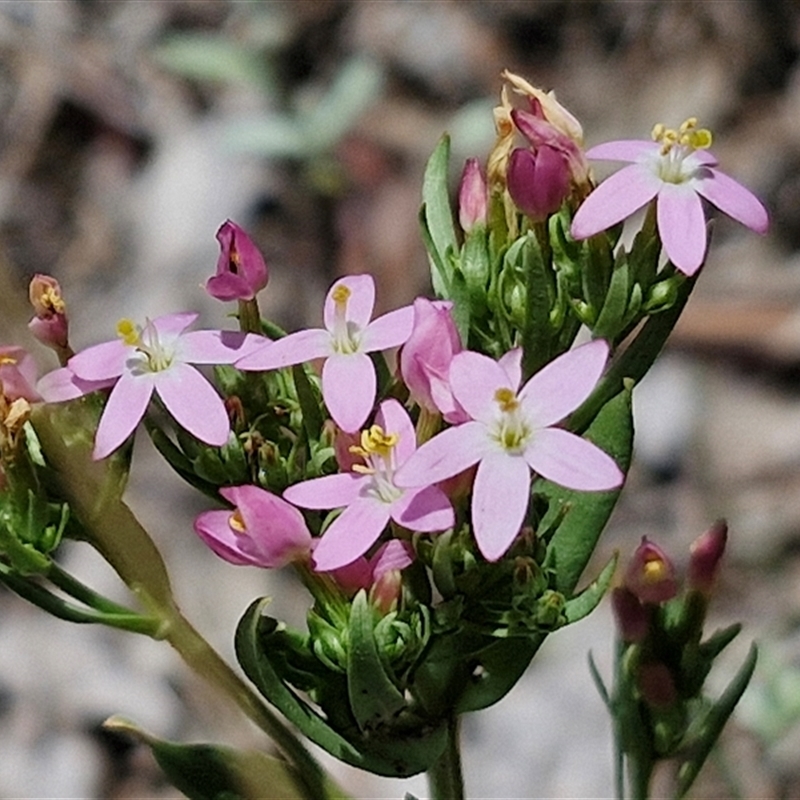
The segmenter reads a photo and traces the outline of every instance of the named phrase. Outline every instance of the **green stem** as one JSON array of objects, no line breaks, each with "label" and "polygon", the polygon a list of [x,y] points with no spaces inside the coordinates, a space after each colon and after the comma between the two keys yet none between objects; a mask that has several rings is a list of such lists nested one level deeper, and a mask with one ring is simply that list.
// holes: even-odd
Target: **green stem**
[{"label": "green stem", "polygon": [[445,750],[427,773],[430,787],[432,800],[464,800],[464,786],[461,761],[459,739],[459,721],[457,716],[453,715],[448,722],[447,743]]}]

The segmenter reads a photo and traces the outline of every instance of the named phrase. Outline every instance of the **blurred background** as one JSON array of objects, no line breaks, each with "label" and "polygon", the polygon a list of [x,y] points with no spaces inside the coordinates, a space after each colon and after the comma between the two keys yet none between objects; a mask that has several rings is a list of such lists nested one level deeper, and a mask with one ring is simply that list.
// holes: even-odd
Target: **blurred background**
[{"label": "blurred background", "polygon": [[[109,339],[117,319],[199,309],[206,327],[230,325],[225,309],[201,290],[217,261],[216,229],[228,217],[248,229],[268,259],[272,280],[260,299],[263,311],[288,328],[317,322],[326,287],[340,273],[374,272],[382,310],[406,303],[428,287],[426,258],[416,228],[424,161],[445,129],[452,133],[454,189],[464,157],[486,155],[493,139],[492,114],[504,66],[549,90],[582,121],[589,145],[613,138],[646,138],[655,122],[675,126],[692,114],[715,133],[714,150],[724,170],[754,190],[771,209],[772,231],[763,239],[722,218],[715,223],[711,254],[684,319],[659,366],[636,393],[638,457],[610,529],[598,552],[598,565],[618,548],[625,559],[646,534],[685,564],[690,542],[718,517],[727,516],[732,538],[711,624],[744,621],[744,631],[712,682],[722,688],[755,637],[763,650],[753,683],[693,793],[694,797],[800,798],[800,311],[800,7],[789,0],[582,0],[428,0],[240,2],[225,0],[6,0],[0,3],[0,343],[29,346],[45,371],[56,366],[50,354],[35,348],[27,330],[27,283],[35,271],[57,276],[67,298],[75,348]],[[0,589],[0,798],[174,798],[146,753],[100,731],[104,718],[121,711],[162,737],[263,746],[263,738],[217,704],[163,644],[57,622]],[[613,644],[612,620],[605,603],[592,617],[550,638],[524,680],[495,708],[464,720],[465,768],[470,796],[485,798],[595,798],[612,796],[610,723],[588,676],[588,649],[608,675]],[[239,617],[254,596],[273,595],[275,613],[301,624],[308,599],[285,576],[223,564],[197,542],[190,523],[199,505],[140,438],[128,500],[165,552],[183,610],[221,651],[232,658],[232,633]],[[344,786],[357,798],[400,798],[407,789],[424,798],[425,780],[386,781],[332,764]],[[84,548],[64,546],[66,565],[108,595],[125,598],[113,575]]]}]

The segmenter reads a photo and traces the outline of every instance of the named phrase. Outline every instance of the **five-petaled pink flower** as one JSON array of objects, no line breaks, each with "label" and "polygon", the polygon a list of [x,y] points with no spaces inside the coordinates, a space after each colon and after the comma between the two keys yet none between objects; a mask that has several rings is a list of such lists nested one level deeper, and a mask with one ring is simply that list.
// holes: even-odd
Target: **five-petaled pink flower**
[{"label": "five-petaled pink flower", "polygon": [[194,522],[194,529],[203,541],[220,557],[233,564],[277,568],[282,567],[296,560],[308,558],[313,540],[300,511],[281,498],[259,487],[250,485],[220,488],[220,494],[236,507],[232,510],[213,510],[201,513]]},{"label": "five-petaled pink flower", "polygon": [[480,551],[490,562],[499,559],[509,548],[523,523],[529,499],[531,470],[549,480],[572,489],[592,491],[611,490],[623,484],[624,475],[610,456],[588,441],[568,431],[554,427],[587,398],[601,376],[608,356],[608,345],[599,339],[563,354],[541,369],[518,391],[521,380],[520,350],[508,352],[499,362],[479,353],[465,351],[453,357],[449,375],[454,396],[472,420],[445,430],[421,446],[396,472],[395,485],[409,487],[439,482],[479,463],[474,483],[471,513],[474,532]]},{"label": "five-petaled pink flower", "polygon": [[102,459],[118,448],[134,430],[144,415],[152,395],[155,390],[166,408],[179,424],[201,441],[213,446],[221,446],[227,442],[231,426],[222,398],[192,364],[230,364],[252,349],[252,343],[261,341],[259,337],[228,331],[208,330],[187,332],[186,328],[198,318],[196,313],[179,313],[156,318],[141,328],[126,318],[117,324],[118,339],[91,347],[73,356],[67,366],[44,377],[37,388],[48,403],[68,400],[105,386],[113,387],[101,417],[96,435],[93,458]]},{"label": "five-petaled pink flower", "polygon": [[696,119],[690,117],[676,132],[658,124],[653,131],[653,141],[641,140],[612,141],[589,149],[587,156],[593,159],[632,162],[598,186],[581,205],[574,217],[571,230],[574,239],[585,239],[616,224],[652,200],[656,200],[657,225],[666,255],[678,270],[689,276],[693,275],[703,263],[706,249],[706,225],[701,196],[725,213],[758,233],[765,233],[768,226],[767,212],[758,199],[740,184],[717,169],[717,160],[707,149],[711,142],[711,135],[706,129],[696,129]]},{"label": "five-petaled pink flower", "polygon": [[324,307],[324,329],[310,329],[297,332],[275,341],[264,344],[262,348],[238,361],[235,365],[242,370],[257,371],[281,368],[321,358],[326,359],[322,371],[322,393],[332,419],[346,432],[355,432],[363,425],[373,408],[377,387],[375,370],[368,353],[400,346],[410,335],[414,317],[413,307],[408,306],[395,310],[370,321],[375,303],[375,285],[372,277],[366,274],[345,277],[336,281],[328,292]]},{"label": "five-petaled pink flower", "polygon": [[366,552],[377,540],[391,518],[403,528],[423,532],[445,531],[455,523],[451,504],[440,489],[423,480],[413,489],[399,488],[394,481],[395,471],[416,451],[415,427],[398,401],[390,399],[382,403],[376,416],[376,423],[363,433],[358,451],[366,463],[354,466],[354,471],[321,477],[290,486],[284,493],[284,498],[303,508],[324,510],[345,507],[344,511],[327,528],[312,555],[316,571],[330,571],[351,563]]}]

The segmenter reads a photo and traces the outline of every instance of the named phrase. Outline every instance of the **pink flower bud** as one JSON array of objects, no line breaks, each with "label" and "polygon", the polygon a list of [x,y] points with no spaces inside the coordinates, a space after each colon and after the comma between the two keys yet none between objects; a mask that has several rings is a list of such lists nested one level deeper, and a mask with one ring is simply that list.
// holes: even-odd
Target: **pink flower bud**
[{"label": "pink flower bud", "polygon": [[663,550],[657,545],[649,541],[647,537],[643,537],[641,543],[635,552],[628,567],[625,578],[625,586],[643,603],[662,603],[675,597],[678,589],[674,566]]},{"label": "pink flower bud", "polygon": [[678,698],[677,690],[671,673],[665,664],[658,662],[651,662],[640,665],[636,677],[637,686],[645,702],[654,709],[665,709],[672,705]]},{"label": "pink flower bud", "polygon": [[488,215],[488,195],[486,178],[477,158],[471,158],[466,161],[459,188],[459,218],[460,224],[465,233],[470,233],[475,227],[487,225]]},{"label": "pink flower bud", "polygon": [[69,348],[68,341],[68,321],[66,313],[66,308],[59,283],[50,276],[36,273],[29,284],[29,299],[34,309],[35,315],[29,322],[29,328],[34,337],[41,342],[57,351],[65,351]]},{"label": "pink flower bud", "polygon": [[644,608],[636,595],[625,587],[618,587],[613,590],[611,595],[612,607],[621,639],[626,642],[631,643],[641,642],[647,634],[649,618],[648,610]]},{"label": "pink flower bud", "polygon": [[21,398],[33,403],[42,399],[33,387],[36,383],[37,373],[36,365],[32,357],[22,348],[15,346],[0,347],[0,393],[10,402]]},{"label": "pink flower bud", "polygon": [[727,525],[725,521],[721,520],[715,523],[704,533],[694,541],[690,548],[690,559],[688,568],[687,583],[689,589],[697,591],[705,595],[709,595],[713,587],[718,571],[720,561],[725,549],[727,538]]},{"label": "pink flower bud", "polygon": [[419,297],[414,303],[414,324],[411,335],[404,345],[400,355],[400,371],[413,399],[421,407],[432,412],[440,412],[448,422],[455,423],[465,421],[467,416],[453,396],[449,386],[448,375],[450,364],[454,355],[463,349],[451,313],[452,303],[444,301],[432,301]]},{"label": "pink flower bud", "polygon": [[541,221],[558,210],[571,191],[571,177],[568,165],[561,152],[545,144],[536,151],[518,148],[512,151],[509,161],[507,175],[507,187],[513,201],[520,210],[534,221]]},{"label": "pink flower bud", "polygon": [[221,251],[218,259],[216,274],[206,281],[206,290],[212,297],[224,301],[238,300],[247,301],[253,300],[256,294],[268,284],[268,269],[263,257],[250,238],[241,227],[227,219],[217,232],[216,237],[220,245]]}]

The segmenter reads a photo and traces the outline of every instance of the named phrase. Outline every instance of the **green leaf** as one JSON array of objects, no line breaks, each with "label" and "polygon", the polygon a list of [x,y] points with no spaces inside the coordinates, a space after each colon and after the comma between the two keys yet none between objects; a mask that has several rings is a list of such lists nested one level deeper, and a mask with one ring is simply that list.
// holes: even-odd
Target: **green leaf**
[{"label": "green leaf", "polygon": [[701,725],[694,741],[690,746],[691,757],[682,763],[678,772],[677,798],[683,798],[691,786],[720,735],[725,725],[748,685],[757,663],[758,653],[756,645],[752,644],[744,662],[717,702],[711,707]]},{"label": "green leaf", "polygon": [[368,731],[390,721],[392,717],[405,707],[406,701],[387,672],[378,652],[374,634],[375,621],[374,612],[368,601],[366,591],[362,589],[355,597],[351,607],[347,675],[351,709],[361,731]]},{"label": "green leaf", "polygon": [[309,379],[304,366],[300,364],[292,367],[292,373],[299,403],[302,413],[303,422],[309,442],[317,441],[321,434],[323,422],[323,416],[320,409],[319,401]]},{"label": "green leaf", "polygon": [[521,256],[526,292],[525,324],[522,333],[523,354],[522,359],[523,383],[551,359],[552,330],[550,324],[550,313],[552,302],[551,290],[553,278],[551,270],[544,260],[540,246],[533,232],[529,231],[525,239]]},{"label": "green leaf", "polygon": [[614,575],[618,557],[616,553],[606,565],[598,577],[593,581],[580,593],[566,602],[564,610],[567,620],[567,624],[571,624],[585,617],[595,609],[605,594]]},{"label": "green leaf", "polygon": [[619,332],[625,325],[625,319],[630,297],[630,272],[626,256],[623,250],[614,268],[602,308],[592,329],[592,333],[595,338],[603,338],[614,340]]},{"label": "green leaf", "polygon": [[[427,163],[423,179],[422,195],[425,223],[438,259],[431,259],[442,265],[445,271],[444,287],[449,286],[452,272],[449,262],[449,253],[456,253],[458,245],[450,202],[448,173],[449,167],[450,141],[449,136],[445,134],[439,141]],[[439,282],[438,269],[433,269],[434,288],[440,293],[437,282]]]},{"label": "green leaf", "polygon": [[299,789],[291,768],[286,762],[254,750],[237,750],[229,747],[207,744],[180,744],[156,738],[131,722],[119,717],[112,717],[104,725],[108,730],[132,736],[149,747],[171,784],[191,800],[262,800],[267,797],[285,800],[307,800],[306,794]]},{"label": "green leaf", "polygon": [[[546,497],[550,507],[539,525],[545,530],[552,519],[559,514],[565,514],[549,544],[544,567],[553,566],[556,570],[556,589],[569,597],[574,590],[618,499],[621,489],[604,492],[582,492],[566,489],[543,479],[536,479],[533,489],[534,493]],[[622,470],[626,472],[630,464],[633,440],[633,424],[630,391],[623,391],[604,406],[586,433],[586,438],[613,457]]]}]

